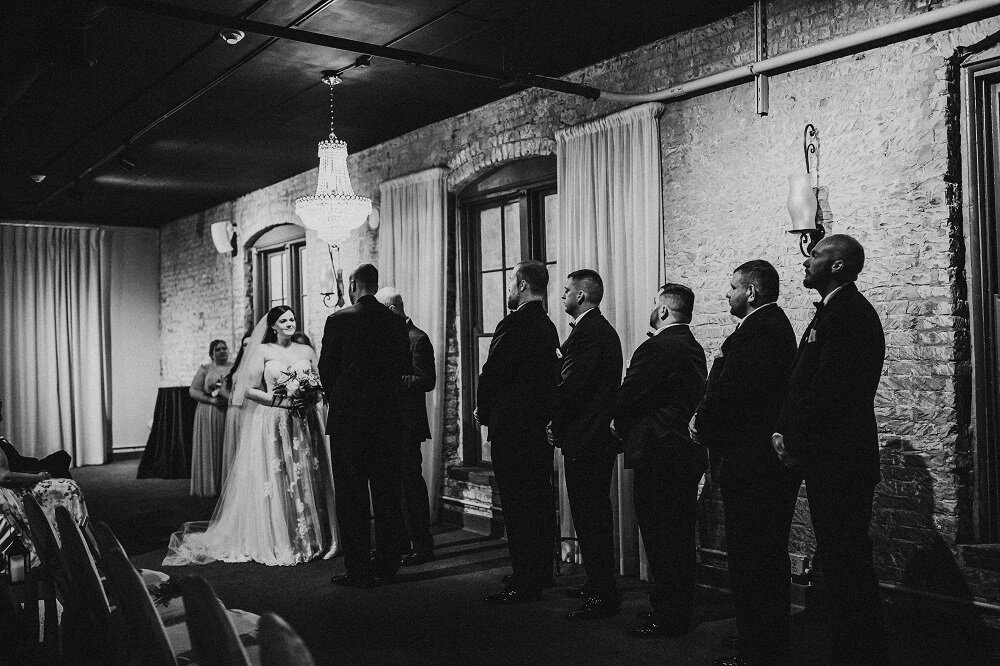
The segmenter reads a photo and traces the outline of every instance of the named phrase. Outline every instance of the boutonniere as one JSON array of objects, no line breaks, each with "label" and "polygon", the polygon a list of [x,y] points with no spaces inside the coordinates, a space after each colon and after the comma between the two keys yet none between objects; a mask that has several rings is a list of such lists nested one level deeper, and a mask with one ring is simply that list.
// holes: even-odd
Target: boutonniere
[{"label": "boutonniere", "polygon": [[809,334],[807,341],[808,343],[812,343],[816,341],[817,339],[817,333],[815,329],[812,329]]},{"label": "boutonniere", "polygon": [[722,349],[720,348],[713,357],[715,360],[724,358],[724,353]]},{"label": "boutonniere", "polygon": [[558,359],[562,359],[563,358],[563,354],[560,348],[557,348],[556,351],[556,355]]}]

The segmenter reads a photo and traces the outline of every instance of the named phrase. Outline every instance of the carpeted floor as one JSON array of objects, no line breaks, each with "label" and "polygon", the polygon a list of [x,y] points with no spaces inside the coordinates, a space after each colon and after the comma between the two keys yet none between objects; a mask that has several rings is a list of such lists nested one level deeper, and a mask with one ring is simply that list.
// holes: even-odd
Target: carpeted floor
[{"label": "carpeted floor", "polygon": [[[501,588],[500,577],[509,570],[505,542],[439,525],[435,538],[438,558],[434,563],[402,570],[395,584],[369,590],[345,589],[329,583],[330,577],[344,571],[341,557],[290,567],[268,567],[256,564],[224,564],[170,568],[160,567],[170,533],[186,521],[208,519],[214,502],[188,497],[188,480],[135,480],[137,461],[126,461],[73,471],[84,491],[92,519],[110,524],[138,566],[163,570],[172,575],[196,574],[208,579],[227,606],[259,613],[270,610],[284,617],[303,637],[319,664],[471,664],[644,663],[705,665],[726,651],[719,648],[720,640],[735,633],[729,594],[710,588],[699,588],[697,628],[686,636],[672,639],[635,640],[625,634],[639,611],[646,610],[647,585],[635,579],[620,579],[624,608],[618,617],[583,623],[568,623],[563,616],[578,605],[558,588],[582,583],[582,570],[566,570],[541,602],[513,607],[492,607],[482,604],[482,597]],[[901,604],[890,605],[890,656],[885,664],[988,664],[989,637],[968,619],[928,615]],[[807,611],[793,614],[794,664],[825,664],[825,626]]]}]

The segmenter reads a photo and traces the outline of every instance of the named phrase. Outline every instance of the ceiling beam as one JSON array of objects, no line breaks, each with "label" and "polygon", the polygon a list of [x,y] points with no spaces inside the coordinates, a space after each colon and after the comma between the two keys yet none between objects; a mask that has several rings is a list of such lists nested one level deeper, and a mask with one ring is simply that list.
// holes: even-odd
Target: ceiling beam
[{"label": "ceiling beam", "polygon": [[235,28],[248,32],[301,43],[308,44],[417,65],[424,66],[460,74],[499,81],[506,85],[517,85],[582,96],[591,99],[598,99],[600,92],[595,88],[555,78],[491,68],[401,49],[246,19],[173,5],[153,0],[106,0],[105,4],[154,15],[224,28]]}]

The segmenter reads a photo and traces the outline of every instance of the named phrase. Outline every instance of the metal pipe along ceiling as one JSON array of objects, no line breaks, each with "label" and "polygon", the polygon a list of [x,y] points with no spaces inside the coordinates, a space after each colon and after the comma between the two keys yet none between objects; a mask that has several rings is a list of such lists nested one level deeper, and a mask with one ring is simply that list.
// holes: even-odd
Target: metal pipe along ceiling
[{"label": "metal pipe along ceiling", "polygon": [[804,49],[757,61],[752,64],[736,68],[657,91],[646,93],[625,93],[601,90],[599,99],[630,105],[655,101],[665,101],[688,96],[698,92],[714,89],[752,80],[755,75],[788,71],[808,63],[863,50],[902,39],[932,32],[944,25],[965,23],[1000,13],[1000,0],[967,0],[960,3],[824,42]]}]

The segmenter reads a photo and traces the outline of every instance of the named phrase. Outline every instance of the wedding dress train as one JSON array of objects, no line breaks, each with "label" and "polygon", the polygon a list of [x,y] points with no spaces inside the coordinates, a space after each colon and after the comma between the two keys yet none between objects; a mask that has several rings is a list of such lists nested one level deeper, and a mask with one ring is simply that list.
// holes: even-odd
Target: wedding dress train
[{"label": "wedding dress train", "polygon": [[[237,451],[211,521],[186,524],[172,536],[163,566],[209,563],[215,561],[236,562],[255,561],[268,565],[293,565],[319,557],[332,557],[337,548],[337,529],[329,451],[315,408],[305,407],[300,414],[282,408],[253,404],[244,417]],[[270,389],[285,369],[277,361],[271,360],[264,365],[264,379]],[[303,364],[308,371],[309,361],[299,361],[287,370]]]}]

